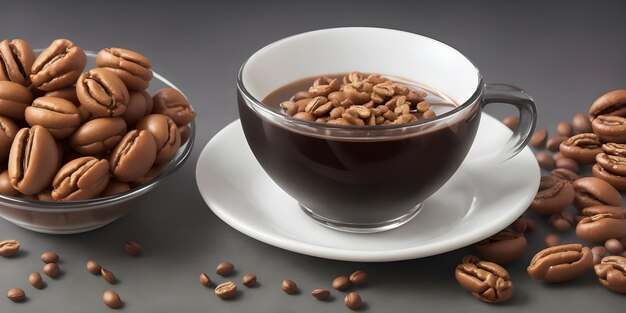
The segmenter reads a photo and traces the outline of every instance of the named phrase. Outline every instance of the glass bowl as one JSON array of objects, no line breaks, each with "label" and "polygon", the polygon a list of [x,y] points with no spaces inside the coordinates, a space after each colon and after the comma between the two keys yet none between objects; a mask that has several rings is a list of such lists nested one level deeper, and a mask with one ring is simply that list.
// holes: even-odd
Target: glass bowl
[{"label": "glass bowl", "polygon": [[[12,197],[0,194],[0,217],[5,219],[19,226],[38,232],[54,234],[66,234],[86,232],[106,225],[127,213],[141,201],[141,197],[149,193],[166,180],[183,165],[190,155],[195,140],[195,123],[190,122],[190,136],[186,143],[181,146],[176,155],[170,162],[166,164],[160,174],[145,184],[137,186],[126,192],[111,196],[79,201],[55,202],[42,201],[25,198]],[[151,95],[156,91],[165,87],[171,87],[181,91],[164,77],[153,71],[154,76],[150,83],[148,91]],[[95,52],[86,51],[88,62],[85,70],[95,68]]]}]

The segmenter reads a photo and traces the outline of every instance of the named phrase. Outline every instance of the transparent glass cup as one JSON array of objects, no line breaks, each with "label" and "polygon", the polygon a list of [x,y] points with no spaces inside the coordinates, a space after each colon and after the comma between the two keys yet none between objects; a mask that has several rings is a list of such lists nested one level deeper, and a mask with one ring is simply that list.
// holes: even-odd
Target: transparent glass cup
[{"label": "transparent glass cup", "polygon": [[[423,202],[449,180],[464,160],[474,140],[483,107],[490,103],[508,103],[518,108],[520,121],[511,139],[497,151],[481,157],[482,161],[501,162],[511,158],[525,147],[536,124],[536,111],[533,100],[522,90],[506,85],[486,85],[476,67],[457,50],[428,37],[396,30],[358,27],[326,29],[300,34],[277,41],[256,52],[242,65],[237,79],[239,114],[246,139],[257,160],[274,182],[300,203],[301,209],[314,220],[326,226],[343,231],[368,233],[392,229],[405,223],[417,215]],[[289,83],[303,78],[353,71],[380,74],[424,86],[429,86],[454,100],[458,106],[434,118],[409,124],[378,126],[344,126],[298,120],[265,105],[260,101],[269,93]]]}]

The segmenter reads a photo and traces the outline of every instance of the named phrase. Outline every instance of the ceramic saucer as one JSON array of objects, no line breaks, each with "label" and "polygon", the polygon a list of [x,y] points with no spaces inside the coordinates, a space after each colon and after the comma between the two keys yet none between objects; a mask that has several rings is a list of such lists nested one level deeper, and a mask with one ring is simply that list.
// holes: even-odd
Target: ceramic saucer
[{"label": "ceramic saucer", "polygon": [[337,260],[377,262],[411,259],[444,253],[479,241],[506,227],[524,212],[534,197],[539,184],[540,172],[533,154],[527,147],[515,157],[503,163],[477,161],[479,156],[493,151],[510,137],[511,131],[491,116],[483,114],[476,139],[468,156],[454,176],[438,191],[424,202],[422,210],[413,220],[398,228],[388,231],[370,234],[348,233],[330,229],[315,222],[300,209],[297,202],[276,185],[258,164],[247,144],[239,120],[232,122],[213,137],[200,154],[196,169],[197,185],[204,200],[215,214],[229,225],[248,236],[277,247],[303,254]]}]

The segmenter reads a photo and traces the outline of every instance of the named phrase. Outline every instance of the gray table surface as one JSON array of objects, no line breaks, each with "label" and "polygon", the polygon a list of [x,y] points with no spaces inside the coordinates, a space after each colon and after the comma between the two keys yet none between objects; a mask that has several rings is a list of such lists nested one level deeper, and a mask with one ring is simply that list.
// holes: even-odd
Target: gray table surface
[{"label": "gray table surface", "polygon": [[[31,232],[0,219],[0,239],[15,238],[23,243],[24,253],[17,259],[0,259],[0,312],[109,312],[100,299],[102,292],[111,286],[87,273],[84,268],[86,259],[97,259],[116,273],[122,282],[114,286],[125,302],[124,312],[348,312],[342,303],[342,293],[334,292],[335,300],[327,303],[317,301],[307,293],[314,288],[329,287],[331,278],[361,268],[370,274],[370,283],[359,290],[366,303],[366,312],[405,312],[409,311],[522,312],[614,312],[623,310],[626,298],[601,287],[592,272],[567,284],[545,285],[531,280],[524,271],[532,255],[541,248],[544,234],[548,231],[546,221],[537,218],[540,229],[528,236],[530,244],[523,259],[507,266],[516,288],[513,300],[501,305],[488,305],[477,301],[455,283],[453,271],[461,256],[474,250],[467,248],[428,258],[388,263],[356,263],[335,261],[301,255],[270,246],[237,232],[216,217],[202,200],[195,184],[195,163],[202,148],[219,130],[238,117],[235,101],[235,75],[241,63],[260,47],[286,36],[309,30],[340,26],[374,26],[400,29],[433,37],[457,48],[475,62],[489,82],[506,82],[521,86],[535,97],[539,111],[538,127],[547,127],[552,134],[557,122],[585,111],[593,100],[606,91],[626,87],[626,1],[542,1],[528,2],[482,1],[317,1],[247,1],[199,2],[171,1],[167,3],[142,1],[0,1],[0,38],[24,38],[34,47],[46,47],[54,38],[67,37],[88,50],[116,46],[137,50],[150,57],[155,69],[183,89],[197,110],[198,133],[192,157],[185,166],[130,214],[101,229],[78,235],[47,235]],[[212,272],[216,264],[224,259],[235,263],[239,271],[235,278],[238,282],[244,271],[258,274],[260,284],[256,289],[245,289],[235,301],[222,301],[196,282],[201,271]],[[27,284],[27,274],[42,267],[38,256],[48,249],[61,254],[63,274],[57,280],[49,280],[46,290],[36,290]],[[29,301],[20,304],[10,303],[3,293],[14,285],[24,287]],[[144,255],[136,259],[125,255],[121,245],[128,239],[138,240],[144,247]],[[304,293],[289,297],[280,290],[280,281],[286,278],[296,280]],[[571,232],[563,237],[564,242],[576,241]],[[491,110],[500,117],[509,112],[503,110]]]}]

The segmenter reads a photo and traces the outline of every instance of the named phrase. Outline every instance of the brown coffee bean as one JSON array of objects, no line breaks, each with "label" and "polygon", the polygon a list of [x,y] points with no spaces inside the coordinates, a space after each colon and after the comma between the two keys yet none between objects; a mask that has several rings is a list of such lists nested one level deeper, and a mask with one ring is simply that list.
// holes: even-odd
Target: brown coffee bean
[{"label": "brown coffee bean", "polygon": [[51,278],[55,278],[58,276],[60,269],[57,263],[48,263],[43,267],[43,271],[47,276]]},{"label": "brown coffee bean", "polygon": [[431,110],[428,110],[422,114],[422,117],[425,119],[430,119],[436,117],[436,113],[435,112]]},{"label": "brown coffee bean", "polygon": [[222,262],[218,264],[216,268],[216,273],[222,276],[228,276],[233,274],[235,267],[232,263],[228,262]]},{"label": "brown coffee bean", "polygon": [[485,261],[481,261],[477,258],[473,256],[465,256],[460,264],[455,268],[455,277],[458,283],[469,292],[478,300],[490,303],[498,303],[506,301],[512,296],[513,290],[513,285],[509,278],[508,272],[502,267],[495,263]]},{"label": "brown coffee bean", "polygon": [[150,60],[138,53],[130,50],[111,47],[113,48],[106,48],[99,51],[96,56],[96,65],[111,71],[119,76],[129,90],[144,90],[148,88],[149,82],[153,77]]},{"label": "brown coffee bean", "polygon": [[613,254],[617,254],[621,253],[624,249],[624,247],[621,242],[618,239],[612,238],[606,241],[604,245],[607,251]]},{"label": "brown coffee bean", "polygon": [[350,279],[348,277],[344,276],[339,276],[335,278],[332,283],[332,286],[334,289],[342,291],[345,290],[352,285],[352,283]]},{"label": "brown coffee bean", "polygon": [[126,253],[130,255],[135,256],[139,255],[142,251],[142,248],[140,244],[135,241],[129,240],[130,241],[126,241],[124,245],[124,249],[126,252]]},{"label": "brown coffee bean", "polygon": [[548,136],[547,130],[544,128],[542,128],[535,131],[530,140],[530,145],[536,148],[541,149],[545,148]]},{"label": "brown coffee bean", "polygon": [[196,114],[191,107],[184,95],[175,89],[169,87],[161,89],[154,94],[153,99],[153,113],[162,114],[169,117],[180,127],[188,124],[195,119]]},{"label": "brown coffee bean", "polygon": [[284,292],[288,294],[294,294],[298,292],[298,288],[295,282],[291,280],[283,280],[281,284],[281,287]]},{"label": "brown coffee bean", "polygon": [[51,193],[52,199],[65,201],[70,200],[85,200],[93,198],[99,195],[108,186],[110,174],[109,170],[110,166],[106,159],[100,159],[89,156],[74,159],[62,166],[55,176],[52,182],[53,189]]},{"label": "brown coffee bean", "polygon": [[357,292],[350,292],[345,296],[344,301],[345,306],[352,310],[358,310],[361,308],[362,304],[362,300],[360,296]]},{"label": "brown coffee bean", "polygon": [[307,91],[298,91],[300,92],[296,92],[292,98],[292,101],[300,101],[298,100],[309,98],[309,99],[314,97]]},{"label": "brown coffee bean", "polygon": [[606,143],[602,145],[602,147],[603,151],[608,155],[612,155],[617,156],[626,157],[626,144],[614,143]]},{"label": "brown coffee bean", "polygon": [[478,251],[482,259],[500,264],[504,264],[512,262],[520,258],[523,254],[527,245],[527,241],[523,234],[515,231],[510,228],[505,228],[505,229],[486,239],[476,243],[474,246]]},{"label": "brown coffee bean", "polygon": [[203,286],[208,287],[212,284],[212,282],[208,275],[205,273],[201,273],[199,276],[199,281]]},{"label": "brown coffee bean", "polygon": [[19,130],[18,126],[11,119],[1,116],[0,117],[0,161],[4,161],[8,158],[11,145],[16,135]]},{"label": "brown coffee bean", "polygon": [[568,138],[568,137],[558,135],[549,139],[548,140],[546,146],[550,151],[555,152],[559,151],[559,150],[561,143],[569,139]]},{"label": "brown coffee bean", "polygon": [[541,151],[537,153],[536,153],[535,157],[540,167],[546,170],[550,170],[554,169],[556,163],[553,157],[550,153],[542,151]]},{"label": "brown coffee bean", "polygon": [[77,96],[81,104],[95,117],[115,117],[120,116],[126,112],[129,101],[129,95],[128,90],[123,81],[115,73],[103,68],[95,68],[83,73],[79,78],[76,84],[76,88]]},{"label": "brown coffee bean", "polygon": [[621,256],[607,256],[602,259],[601,263],[594,266],[594,270],[601,284],[608,289],[619,293],[626,294],[626,258]]},{"label": "brown coffee bean", "polygon": [[311,113],[305,112],[298,112],[293,116],[294,118],[309,121],[314,121],[316,120],[315,116]]},{"label": "brown coffee bean", "polygon": [[556,128],[559,135],[567,137],[571,136],[573,132],[572,126],[568,122],[562,121],[557,124]]},{"label": "brown coffee bean", "polygon": [[65,39],[57,39],[52,42],[50,46],[43,50],[35,60],[31,68],[30,80],[34,86],[43,91],[50,91],[73,85],[76,83],[87,62],[86,55],[82,49],[75,45],[72,41]]},{"label": "brown coffee bean", "polygon": [[179,127],[179,132],[181,136],[181,146],[187,143],[191,135],[191,129],[189,125],[187,125]]},{"label": "brown coffee bean", "polygon": [[549,234],[544,237],[544,243],[546,247],[552,247],[556,246],[560,244],[560,238],[558,235],[554,234]]},{"label": "brown coffee bean", "polygon": [[557,231],[562,232],[566,232],[570,230],[573,222],[574,218],[572,214],[566,211],[561,211],[561,212],[551,215],[548,221]]},{"label": "brown coffee bean", "polygon": [[157,153],[155,161],[155,164],[161,164],[169,162],[170,160],[174,158],[181,144],[181,137],[177,126],[172,119],[164,115],[158,114],[150,114],[139,121],[136,126],[136,129],[149,131],[154,137],[157,148]]},{"label": "brown coffee bean", "polygon": [[22,128],[16,135],[10,150],[8,164],[8,172],[12,186],[21,193],[25,195],[35,195],[49,186],[58,168],[60,162],[59,149],[54,138],[46,128],[37,125],[30,128]]},{"label": "brown coffee bean", "polygon": [[596,161],[598,165],[602,166],[605,170],[613,174],[620,176],[626,176],[626,157],[619,156],[613,155],[609,155],[605,153],[599,153],[596,157]]},{"label": "brown coffee bean", "polygon": [[593,258],[590,249],[579,244],[570,244],[566,245],[561,245],[547,248],[539,252],[533,257],[527,270],[528,274],[533,278],[549,283],[561,282],[570,280],[580,276],[593,267]]},{"label": "brown coffee bean", "polygon": [[597,264],[599,264],[601,262],[602,258],[604,258],[606,254],[606,250],[604,246],[594,246],[591,250],[593,257],[593,261],[594,265]]},{"label": "brown coffee bean", "polygon": [[59,259],[59,257],[56,253],[52,252],[46,252],[42,254],[40,258],[42,262],[46,264],[51,263],[58,263]]},{"label": "brown coffee bean", "polygon": [[571,172],[578,173],[579,171],[579,167],[578,163],[574,160],[569,158],[562,158],[555,162],[555,166],[558,168],[570,170]]},{"label": "brown coffee bean", "polygon": [[102,300],[104,304],[108,306],[109,308],[116,309],[121,307],[122,305],[122,301],[118,294],[114,291],[109,289],[104,292],[102,296]]},{"label": "brown coffee bean", "polygon": [[143,90],[139,91],[135,91],[129,92],[129,102],[126,111],[120,117],[125,121],[127,125],[131,127],[137,124],[137,122],[145,116],[151,114],[153,107],[153,101],[151,96],[146,91]]},{"label": "brown coffee bean", "polygon": [[3,240],[5,241],[0,241],[0,256],[5,257],[9,257],[13,256],[17,254],[20,248],[20,244],[18,241],[14,240]]},{"label": "brown coffee bean", "polygon": [[583,218],[577,225],[576,230],[576,235],[583,240],[597,242],[603,242],[613,238],[621,238],[626,236],[626,221],[624,213],[601,213]]},{"label": "brown coffee bean", "polygon": [[537,193],[529,208],[532,211],[541,215],[550,215],[561,211],[566,207],[571,204],[575,197],[574,190],[571,183],[555,177],[553,176],[542,176],[540,184]]},{"label": "brown coffee bean", "polygon": [[561,143],[559,147],[560,152],[566,157],[572,159],[581,164],[591,164],[595,163],[595,158],[597,154],[603,152],[602,148],[602,144],[599,137],[593,133],[582,133],[573,136]]},{"label": "brown coffee bean", "polygon": [[215,289],[215,293],[217,297],[224,300],[229,299],[235,296],[237,292],[237,287],[235,283],[230,281],[226,281],[218,285]]},{"label": "brown coffee bean", "polygon": [[574,129],[579,133],[587,133],[592,132],[591,123],[589,120],[589,117],[583,114],[579,113],[574,116],[572,120],[572,124]]},{"label": "brown coffee bean", "polygon": [[580,177],[574,172],[566,168],[558,168],[552,171],[551,172],[552,177],[553,176],[569,182],[572,183]]},{"label": "brown coffee bean", "polygon": [[45,96],[37,98],[33,101],[32,105],[26,108],[24,113],[26,120],[30,126],[39,125],[44,127],[57,139],[63,139],[71,135],[74,131],[81,123],[81,117],[77,108],[73,103],[65,99]]},{"label": "brown coffee bean", "polygon": [[576,180],[573,184],[575,195],[573,205],[580,210],[581,210],[587,207],[601,205],[619,206],[622,202],[622,196],[617,190],[608,183],[601,179],[594,177],[586,177]]},{"label": "brown coffee bean", "polygon": [[328,290],[321,288],[317,288],[319,289],[314,289],[312,292],[312,296],[313,296],[319,300],[325,300],[329,299],[330,295],[330,293]]},{"label": "brown coffee bean", "polygon": [[8,299],[9,299],[14,302],[20,302],[24,300],[25,298],[25,293],[23,289],[17,288],[10,288],[7,294]]},{"label": "brown coffee bean", "polygon": [[589,115],[592,120],[601,115],[626,116],[626,108],[622,106],[626,101],[626,90],[615,90],[607,93],[601,96],[593,102],[589,110]]},{"label": "brown coffee bean", "polygon": [[622,191],[626,191],[626,176],[618,175],[610,172],[598,163],[595,163],[592,168],[592,172],[593,176],[598,178],[608,183],[616,189]]},{"label": "brown coffee bean", "polygon": [[519,117],[517,116],[508,116],[502,119],[502,123],[510,129],[513,130],[515,130],[519,124]]},{"label": "brown coffee bean", "polygon": [[33,272],[29,275],[28,279],[29,283],[34,287],[38,289],[43,289],[44,285],[44,283],[41,276],[38,272]]},{"label": "brown coffee bean", "polygon": [[256,284],[257,280],[257,276],[253,274],[249,273],[243,276],[242,281],[243,284],[248,287],[252,287]]},{"label": "brown coffee bean", "polygon": [[110,271],[104,268],[101,268],[101,274],[104,280],[105,280],[111,284],[113,284],[117,283],[117,279],[113,272]]},{"label": "brown coffee bean", "polygon": [[132,130],[126,134],[111,153],[109,158],[109,162],[111,167],[111,172],[117,181],[124,182],[131,182],[137,180],[148,172],[151,168],[156,158],[157,150],[155,139],[147,130]]},{"label": "brown coffee bean", "polygon": [[89,121],[82,125],[73,133],[69,139],[69,143],[73,149],[82,154],[96,156],[109,152],[112,149],[118,144],[126,133],[127,127],[123,119],[119,117],[112,117],[110,118],[97,118]]},{"label": "brown coffee bean", "polygon": [[86,264],[86,268],[89,273],[96,275],[100,275],[101,273],[102,267],[96,261],[92,260],[88,260]]},{"label": "brown coffee bean", "polygon": [[27,87],[10,81],[4,81],[0,80],[0,115],[18,121],[24,119],[24,115],[25,109],[33,102],[33,95]]},{"label": "brown coffee bean", "polygon": [[35,59],[35,55],[33,50],[28,43],[20,39],[14,39],[10,41],[6,39],[0,42],[0,81],[11,81],[28,87],[31,84],[30,79],[31,68]]},{"label": "brown coffee bean", "polygon": [[604,115],[600,115],[595,118],[591,123],[593,131],[600,139],[605,142],[622,143],[626,143],[626,118],[619,116]]},{"label": "brown coffee bean", "polygon": [[349,278],[353,285],[360,285],[364,284],[367,280],[367,273],[361,270],[357,270],[351,274]]}]

